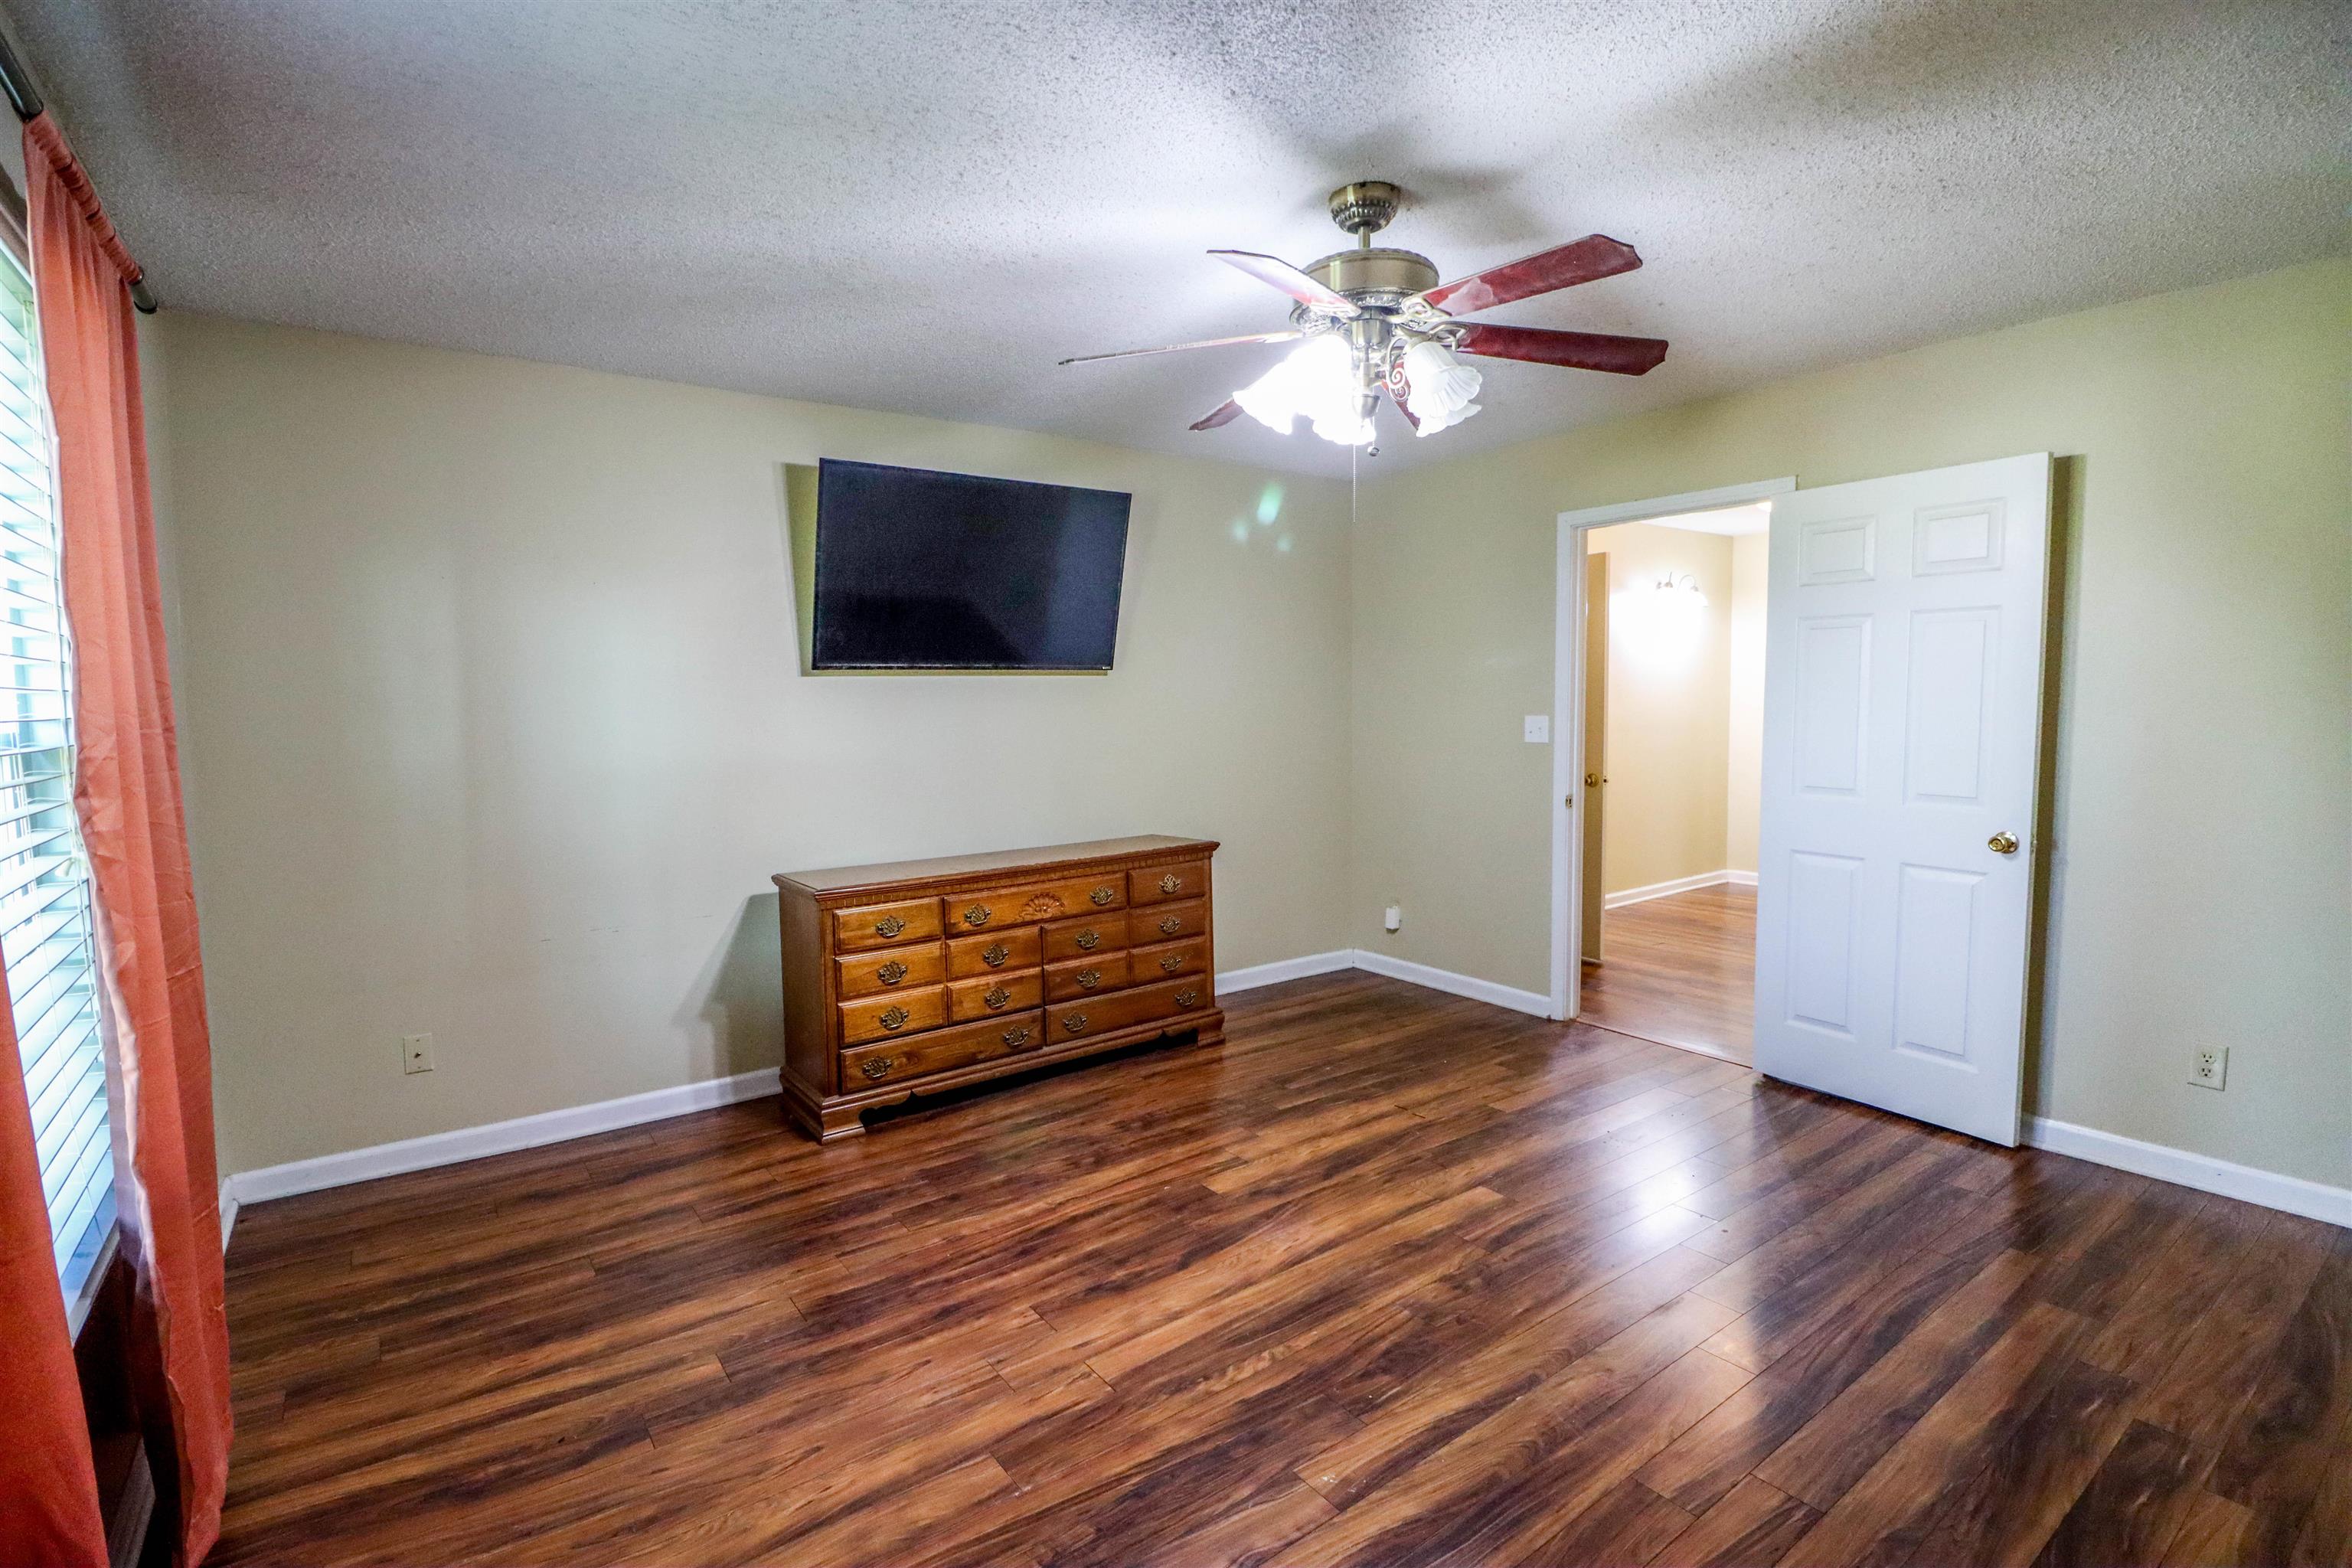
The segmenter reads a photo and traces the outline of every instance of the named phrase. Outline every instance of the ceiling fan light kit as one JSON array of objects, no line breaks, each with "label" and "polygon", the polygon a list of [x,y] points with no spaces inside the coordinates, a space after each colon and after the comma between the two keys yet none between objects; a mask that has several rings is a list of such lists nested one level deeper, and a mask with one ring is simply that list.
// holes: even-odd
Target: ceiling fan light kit
[{"label": "ceiling fan light kit", "polygon": [[1445,284],[1433,263],[1415,252],[1371,246],[1371,236],[1391,221],[1403,197],[1388,181],[1359,181],[1340,187],[1328,198],[1332,220],[1356,238],[1356,246],[1299,268],[1263,254],[1219,249],[1209,254],[1292,297],[1288,330],[1068,359],[1065,365],[1201,348],[1301,341],[1280,363],[1191,428],[1215,429],[1244,413],[1285,436],[1304,417],[1318,436],[1341,445],[1366,446],[1374,438],[1373,417],[1383,391],[1421,437],[1435,434],[1476,415],[1483,377],[1462,354],[1639,375],[1661,363],[1668,346],[1663,340],[1466,322],[1457,317],[1639,268],[1642,259],[1631,247],[1599,234]]}]

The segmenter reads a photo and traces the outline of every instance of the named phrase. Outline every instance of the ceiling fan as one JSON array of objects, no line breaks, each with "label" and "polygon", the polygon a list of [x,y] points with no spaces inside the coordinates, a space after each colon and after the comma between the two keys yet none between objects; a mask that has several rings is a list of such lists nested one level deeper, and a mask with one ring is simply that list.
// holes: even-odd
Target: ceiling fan
[{"label": "ceiling fan", "polygon": [[1357,247],[1322,258],[1302,269],[1270,256],[1230,249],[1208,253],[1293,298],[1289,330],[1065,359],[1064,365],[1202,348],[1304,341],[1270,372],[1190,427],[1197,431],[1220,427],[1245,412],[1283,435],[1303,416],[1326,440],[1360,447],[1373,440],[1373,414],[1384,390],[1419,435],[1428,436],[1477,414],[1482,377],[1460,355],[1502,358],[1629,375],[1643,374],[1662,362],[1669,345],[1663,340],[1464,321],[1457,317],[1640,268],[1642,259],[1632,247],[1598,234],[1442,285],[1434,264],[1416,252],[1372,247],[1370,237],[1394,218],[1402,193],[1391,183],[1363,180],[1331,192],[1328,209],[1336,225],[1356,237]]}]

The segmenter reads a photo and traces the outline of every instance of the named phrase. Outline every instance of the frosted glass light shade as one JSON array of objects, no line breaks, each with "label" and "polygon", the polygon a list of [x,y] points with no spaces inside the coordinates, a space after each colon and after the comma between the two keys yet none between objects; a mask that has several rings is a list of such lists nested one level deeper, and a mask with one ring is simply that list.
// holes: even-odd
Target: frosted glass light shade
[{"label": "frosted glass light shade", "polygon": [[1344,445],[1360,445],[1372,439],[1370,422],[1361,416],[1360,394],[1353,357],[1346,342],[1334,334],[1310,338],[1248,387],[1238,390],[1233,397],[1245,414],[1280,434],[1291,434],[1297,417],[1307,417],[1318,437]]},{"label": "frosted glass light shade", "polygon": [[1403,366],[1407,383],[1407,406],[1418,422],[1417,435],[1426,437],[1460,423],[1481,411],[1475,400],[1484,383],[1481,374],[1440,342],[1427,342],[1412,344],[1403,353]]}]

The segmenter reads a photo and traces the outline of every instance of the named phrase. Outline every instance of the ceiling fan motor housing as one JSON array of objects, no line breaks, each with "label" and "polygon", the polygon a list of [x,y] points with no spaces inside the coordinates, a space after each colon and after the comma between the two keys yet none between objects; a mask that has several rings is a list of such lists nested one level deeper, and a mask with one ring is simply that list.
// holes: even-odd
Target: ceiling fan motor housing
[{"label": "ceiling fan motor housing", "polygon": [[1407,299],[1437,285],[1441,274],[1427,258],[1407,250],[1373,247],[1341,251],[1321,258],[1302,268],[1311,277],[1362,307],[1394,310]]}]

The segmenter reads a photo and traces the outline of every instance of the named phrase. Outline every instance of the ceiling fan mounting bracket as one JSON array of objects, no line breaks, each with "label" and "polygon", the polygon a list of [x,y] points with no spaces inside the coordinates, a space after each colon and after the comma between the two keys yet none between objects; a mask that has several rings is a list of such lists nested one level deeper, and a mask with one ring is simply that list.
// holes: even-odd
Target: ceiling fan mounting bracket
[{"label": "ceiling fan mounting bracket", "polygon": [[1391,223],[1402,202],[1402,193],[1397,185],[1384,181],[1356,181],[1334,190],[1328,198],[1330,216],[1341,229],[1356,237],[1360,247],[1370,247],[1370,235]]}]

